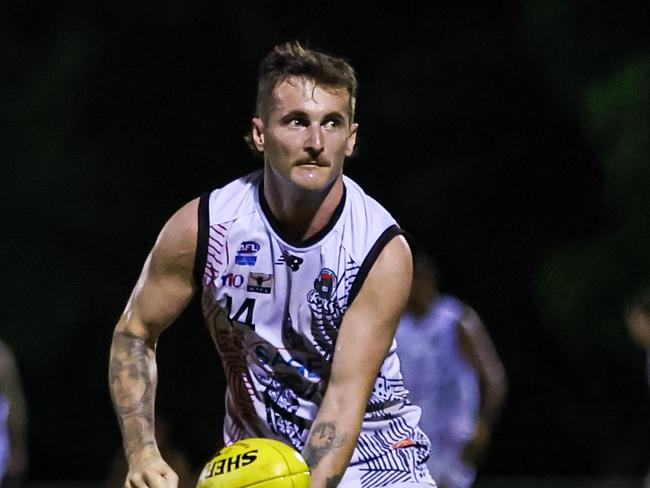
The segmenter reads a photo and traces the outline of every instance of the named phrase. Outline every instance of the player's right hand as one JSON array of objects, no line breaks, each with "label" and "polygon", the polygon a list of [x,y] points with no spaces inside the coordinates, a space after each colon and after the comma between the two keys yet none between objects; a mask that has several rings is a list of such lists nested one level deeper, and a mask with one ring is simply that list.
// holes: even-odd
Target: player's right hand
[{"label": "player's right hand", "polygon": [[148,451],[141,454],[132,456],[129,460],[129,470],[125,481],[124,488],[177,488],[179,479],[177,475],[163,459],[157,451]]}]

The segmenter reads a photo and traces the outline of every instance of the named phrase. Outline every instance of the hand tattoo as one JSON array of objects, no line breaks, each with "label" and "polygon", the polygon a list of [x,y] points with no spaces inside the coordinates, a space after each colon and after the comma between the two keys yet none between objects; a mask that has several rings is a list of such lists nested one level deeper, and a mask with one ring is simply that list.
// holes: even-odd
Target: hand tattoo
[{"label": "hand tattoo", "polygon": [[326,488],[337,488],[342,478],[342,475],[334,475],[336,476],[327,479],[326,482]]}]

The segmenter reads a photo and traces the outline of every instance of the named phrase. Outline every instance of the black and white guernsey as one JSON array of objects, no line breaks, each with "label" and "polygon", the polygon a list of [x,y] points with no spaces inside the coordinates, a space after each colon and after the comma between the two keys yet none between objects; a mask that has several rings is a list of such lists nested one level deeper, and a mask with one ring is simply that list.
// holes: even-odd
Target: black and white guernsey
[{"label": "black and white guernsey", "polygon": [[[302,451],[326,387],[338,332],[345,312],[353,301],[374,262],[386,243],[402,232],[390,214],[348,177],[344,176],[344,196],[327,226],[309,240],[293,244],[283,238],[263,196],[261,169],[201,196],[199,207],[199,232],[195,276],[200,288],[203,314],[222,361],[227,381],[224,439],[227,444],[246,437],[268,437],[282,440]],[[375,488],[402,481],[432,481],[425,466],[430,443],[417,426],[421,410],[409,402],[393,343],[381,367],[366,409],[361,435],[340,487]]]}]

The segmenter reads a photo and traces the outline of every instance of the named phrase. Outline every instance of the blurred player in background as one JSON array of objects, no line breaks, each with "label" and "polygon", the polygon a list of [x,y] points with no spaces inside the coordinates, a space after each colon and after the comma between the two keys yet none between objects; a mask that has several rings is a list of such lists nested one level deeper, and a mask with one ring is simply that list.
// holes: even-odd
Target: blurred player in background
[{"label": "blurred player in background", "polygon": [[[625,322],[630,335],[634,342],[645,351],[646,361],[646,375],[648,384],[650,388],[650,287],[639,291],[629,299],[625,311]],[[644,488],[650,488],[650,467],[645,479]]]},{"label": "blurred player in background", "polygon": [[0,487],[18,487],[26,473],[28,463],[27,440],[27,410],[18,369],[14,355],[7,345],[0,341]]},{"label": "blurred player in background", "polygon": [[466,488],[471,486],[475,478],[477,466],[485,454],[495,421],[502,410],[507,390],[506,373],[488,334],[474,310],[454,297],[440,293],[438,287],[438,272],[432,258],[425,253],[417,252],[414,257],[413,283],[406,312],[402,318],[397,333],[398,350],[405,382],[413,402],[422,408],[421,427],[431,440],[432,450],[429,467],[440,488]]},{"label": "blurred player in background", "polygon": [[395,352],[394,331],[408,299],[412,268],[411,252],[394,218],[343,172],[344,159],[354,153],[357,129],[354,119],[357,85],[355,71],[345,60],[302,47],[298,42],[276,46],[260,64],[256,110],[247,139],[254,153],[263,158],[263,168],[186,204],[164,226],[113,334],[109,381],[129,466],[126,487],[176,487],[177,477],[159,453],[154,431],[154,399],[157,380],[155,350],[159,335],[174,321],[196,293],[200,297],[207,326],[221,357],[227,382],[224,434],[226,444],[248,437],[276,438],[302,452],[311,469],[311,488],[410,488],[435,486],[424,463],[429,454],[429,441],[418,427],[420,409],[408,402]]}]

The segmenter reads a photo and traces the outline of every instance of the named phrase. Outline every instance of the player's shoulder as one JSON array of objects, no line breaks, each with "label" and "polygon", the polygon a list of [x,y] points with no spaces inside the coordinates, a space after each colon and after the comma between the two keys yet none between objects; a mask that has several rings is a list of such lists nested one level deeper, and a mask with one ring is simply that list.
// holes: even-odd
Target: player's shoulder
[{"label": "player's shoulder", "polygon": [[372,215],[374,213],[390,215],[389,214],[388,210],[373,197],[369,194],[354,180],[346,175],[343,175],[343,179],[346,189],[347,197],[353,202],[352,209],[361,210]]},{"label": "player's shoulder", "polygon": [[195,236],[198,228],[198,221],[197,217],[199,208],[200,198],[198,197],[189,201],[182,206],[170,217],[165,226],[178,238],[182,239]]},{"label": "player's shoulder", "polygon": [[0,372],[6,372],[10,371],[13,367],[14,363],[14,358],[13,351],[4,343],[0,340]]},{"label": "player's shoulder", "polygon": [[436,301],[437,307],[447,308],[456,310],[460,313],[471,308],[463,299],[457,296],[447,293],[440,293]]},{"label": "player's shoulder", "polygon": [[198,233],[198,213],[200,198],[198,197],[186,203],[173,213],[162,228],[154,247],[154,252],[158,258],[167,259],[177,259],[187,258],[188,263],[192,262],[196,249],[196,245]]},{"label": "player's shoulder", "polygon": [[391,238],[390,238],[385,247],[384,252],[388,258],[397,262],[401,267],[402,265],[407,269],[412,268],[412,252],[407,240],[403,234],[397,233]]},{"label": "player's shoulder", "polygon": [[406,240],[403,235],[397,234],[388,240],[380,252],[371,270],[371,275],[373,275],[381,280],[387,280],[390,282],[403,283],[407,278],[410,282],[412,274],[412,256],[410,248]]},{"label": "player's shoulder", "polygon": [[201,197],[205,217],[208,217],[211,224],[234,220],[241,216],[255,211],[257,207],[256,202],[260,185],[263,177],[263,170],[258,170],[233,180],[222,186],[215,188]]},{"label": "player's shoulder", "polygon": [[[343,245],[352,255],[354,259],[366,260],[369,256],[372,262],[384,248],[386,244],[402,231],[394,218],[379,202],[369,195],[356,183],[344,174],[344,182],[346,190],[346,201],[344,218],[341,222],[340,228],[343,235]],[[398,252],[402,246],[396,246]]]},{"label": "player's shoulder", "polygon": [[480,332],[483,328],[483,324],[481,319],[479,315],[475,309],[471,306],[465,302],[459,300],[460,310],[460,323],[465,330],[470,333],[475,333]]}]

